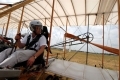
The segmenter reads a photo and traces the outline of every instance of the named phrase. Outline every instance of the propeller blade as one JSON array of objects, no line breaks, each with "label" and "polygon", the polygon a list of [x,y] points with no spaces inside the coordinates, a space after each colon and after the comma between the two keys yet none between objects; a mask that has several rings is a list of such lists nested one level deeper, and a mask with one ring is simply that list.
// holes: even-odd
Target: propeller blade
[{"label": "propeller blade", "polygon": [[[98,44],[90,42],[87,43],[89,43],[95,46],[105,50],[109,52],[111,52],[115,54],[119,55],[119,49],[114,48],[106,46],[105,46]],[[85,42],[87,42],[86,40],[79,38],[79,37],[69,33],[65,33],[64,36],[70,38],[78,40]]]}]

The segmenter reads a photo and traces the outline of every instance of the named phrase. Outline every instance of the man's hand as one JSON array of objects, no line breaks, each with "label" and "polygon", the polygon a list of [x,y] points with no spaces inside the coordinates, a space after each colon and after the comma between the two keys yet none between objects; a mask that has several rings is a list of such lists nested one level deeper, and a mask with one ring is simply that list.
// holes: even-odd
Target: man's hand
[{"label": "man's hand", "polygon": [[7,44],[11,44],[11,42],[9,41],[7,41]]},{"label": "man's hand", "polygon": [[4,41],[5,42],[7,42],[7,44],[11,44],[11,42],[1,36],[0,35],[0,39]]},{"label": "man's hand", "polygon": [[15,40],[20,40],[21,38],[21,33],[17,34],[16,33]]},{"label": "man's hand", "polygon": [[32,65],[35,61],[35,60],[34,56],[33,56],[29,58],[27,62],[27,66],[32,66]]}]

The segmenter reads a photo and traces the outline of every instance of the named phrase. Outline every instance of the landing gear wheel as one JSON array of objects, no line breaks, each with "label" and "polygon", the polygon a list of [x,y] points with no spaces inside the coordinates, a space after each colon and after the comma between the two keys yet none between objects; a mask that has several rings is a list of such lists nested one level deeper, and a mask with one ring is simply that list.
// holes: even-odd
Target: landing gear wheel
[{"label": "landing gear wheel", "polygon": [[88,32],[89,33],[84,33],[82,39],[87,41],[88,38],[88,42],[91,42],[92,41],[94,37],[93,34]]},{"label": "landing gear wheel", "polygon": [[50,75],[44,80],[53,80],[53,76],[51,75]]}]

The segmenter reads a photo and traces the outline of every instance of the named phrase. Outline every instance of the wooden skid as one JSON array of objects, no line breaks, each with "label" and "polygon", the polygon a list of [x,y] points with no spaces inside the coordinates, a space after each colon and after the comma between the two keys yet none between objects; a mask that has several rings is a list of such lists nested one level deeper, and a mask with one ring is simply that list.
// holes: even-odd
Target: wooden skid
[{"label": "wooden skid", "polygon": [[43,69],[39,70],[41,71],[30,72],[22,73],[21,74],[19,78],[19,80],[39,80],[39,78],[43,75],[45,70]]}]

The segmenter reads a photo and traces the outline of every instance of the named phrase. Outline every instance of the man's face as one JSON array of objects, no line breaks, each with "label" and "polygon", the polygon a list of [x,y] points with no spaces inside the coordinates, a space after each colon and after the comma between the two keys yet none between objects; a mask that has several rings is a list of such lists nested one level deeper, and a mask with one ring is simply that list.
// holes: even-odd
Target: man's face
[{"label": "man's face", "polygon": [[35,32],[36,30],[36,34],[40,34],[41,32],[41,27],[37,25],[36,24]]}]

